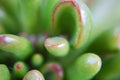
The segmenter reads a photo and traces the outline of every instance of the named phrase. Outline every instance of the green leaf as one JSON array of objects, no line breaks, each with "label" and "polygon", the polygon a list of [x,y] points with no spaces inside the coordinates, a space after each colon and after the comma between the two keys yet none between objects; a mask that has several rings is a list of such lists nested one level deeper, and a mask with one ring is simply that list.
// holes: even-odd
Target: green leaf
[{"label": "green leaf", "polygon": [[30,53],[31,54],[33,50],[32,46],[28,40],[22,37],[16,36],[17,35],[7,34],[1,34],[0,37],[0,49],[6,52],[8,52],[12,55],[16,57],[17,60],[17,58],[23,60],[27,58],[29,55],[30,57]]},{"label": "green leaf", "polygon": [[63,0],[59,2],[54,9],[52,17],[52,28],[54,33],[52,34],[57,35],[66,35],[68,38],[72,47],[77,48],[82,47],[86,42],[87,44],[87,42],[89,38],[92,25],[91,15],[89,10],[85,4],[83,2],[79,1],[80,2],[73,0]]},{"label": "green leaf", "polygon": [[45,41],[45,46],[48,52],[54,56],[58,57],[62,57],[66,56],[69,52],[69,48],[70,49],[68,41],[64,38],[62,37],[53,37],[51,38],[47,38]]},{"label": "green leaf", "polygon": [[67,80],[89,80],[95,76],[99,71],[101,67],[101,63],[102,65],[100,57],[95,54],[91,53],[87,53],[85,54],[84,54],[81,56],[76,59],[78,60],[74,60],[76,61],[70,66],[69,66],[66,68]]},{"label": "green leaf", "polygon": [[10,80],[10,73],[6,65],[2,64],[0,64],[0,80]]}]

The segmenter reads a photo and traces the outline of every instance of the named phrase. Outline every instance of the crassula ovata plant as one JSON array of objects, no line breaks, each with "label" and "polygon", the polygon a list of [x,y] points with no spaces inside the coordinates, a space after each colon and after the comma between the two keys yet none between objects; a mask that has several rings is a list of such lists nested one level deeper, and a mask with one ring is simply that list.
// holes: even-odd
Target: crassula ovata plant
[{"label": "crassula ovata plant", "polygon": [[110,0],[112,1],[106,0],[0,0],[0,80],[120,80],[120,64],[119,62],[120,58],[120,9],[119,0]]}]

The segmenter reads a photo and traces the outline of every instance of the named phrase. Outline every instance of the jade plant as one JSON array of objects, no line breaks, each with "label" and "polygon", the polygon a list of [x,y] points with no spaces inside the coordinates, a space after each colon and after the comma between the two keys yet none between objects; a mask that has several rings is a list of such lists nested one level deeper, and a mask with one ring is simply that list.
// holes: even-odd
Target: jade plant
[{"label": "jade plant", "polygon": [[119,0],[111,0],[111,2],[108,0],[0,0],[0,80],[119,80],[120,67],[119,59],[120,61],[120,9]]}]

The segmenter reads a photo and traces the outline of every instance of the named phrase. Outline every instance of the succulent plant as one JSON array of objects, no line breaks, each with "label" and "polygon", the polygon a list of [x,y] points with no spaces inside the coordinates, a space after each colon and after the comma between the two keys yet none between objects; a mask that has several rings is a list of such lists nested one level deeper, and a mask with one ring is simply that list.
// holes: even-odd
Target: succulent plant
[{"label": "succulent plant", "polygon": [[0,0],[0,80],[92,80],[90,79],[97,80],[119,80],[120,78],[119,76],[120,70],[119,62],[120,56],[120,9],[119,0],[111,0],[111,2],[108,0]]}]

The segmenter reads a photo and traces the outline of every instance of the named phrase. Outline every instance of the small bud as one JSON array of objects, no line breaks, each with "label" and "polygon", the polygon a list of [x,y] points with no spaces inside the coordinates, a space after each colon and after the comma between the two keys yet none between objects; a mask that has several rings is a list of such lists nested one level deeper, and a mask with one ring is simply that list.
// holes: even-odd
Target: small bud
[{"label": "small bud", "polygon": [[27,73],[28,69],[27,65],[24,63],[20,61],[19,61],[15,63],[14,66],[14,73],[16,77],[21,78]]},{"label": "small bud", "polygon": [[31,59],[31,62],[34,67],[40,67],[43,62],[43,56],[40,54],[37,53],[33,55]]},{"label": "small bud", "polygon": [[23,80],[45,80],[41,72],[37,70],[33,70],[29,71],[24,77]]},{"label": "small bud", "polygon": [[10,80],[10,74],[8,69],[6,65],[2,64],[0,64],[0,80]]},{"label": "small bud", "polygon": [[100,57],[92,53],[88,53],[86,54],[85,54],[81,56],[76,60],[74,64],[67,69],[67,73],[68,71],[67,76],[68,80],[89,80],[96,75],[99,71],[101,67],[101,61]]},{"label": "small bud", "polygon": [[[55,63],[49,63],[45,65],[43,69],[44,74],[47,76],[46,79],[46,80],[62,80],[63,78],[63,71],[61,66],[59,65],[61,64]],[[54,78],[55,79],[53,79],[53,78]]]},{"label": "small bud", "polygon": [[69,45],[68,41],[64,38],[60,37],[52,37],[54,38],[49,38],[45,40],[45,46],[49,53],[57,57],[67,56],[66,55],[68,54],[69,50]]}]

